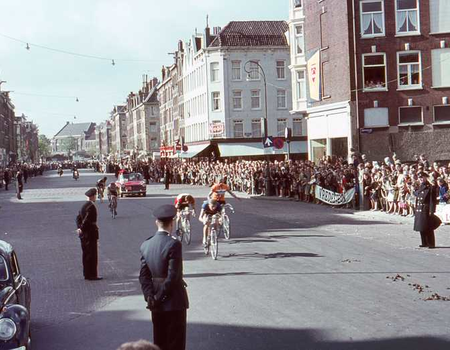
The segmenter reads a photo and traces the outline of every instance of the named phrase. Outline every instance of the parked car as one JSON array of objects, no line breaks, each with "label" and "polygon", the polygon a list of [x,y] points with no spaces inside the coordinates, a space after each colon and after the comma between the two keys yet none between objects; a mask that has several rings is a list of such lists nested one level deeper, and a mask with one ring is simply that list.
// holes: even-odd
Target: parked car
[{"label": "parked car", "polygon": [[139,173],[120,173],[116,184],[119,189],[119,193],[122,198],[125,195],[139,195],[146,196],[146,185],[142,175]]},{"label": "parked car", "polygon": [[0,349],[5,350],[31,350],[30,314],[31,298],[31,292],[29,280],[22,275],[19,266],[17,256],[12,247],[9,243],[0,240]]}]

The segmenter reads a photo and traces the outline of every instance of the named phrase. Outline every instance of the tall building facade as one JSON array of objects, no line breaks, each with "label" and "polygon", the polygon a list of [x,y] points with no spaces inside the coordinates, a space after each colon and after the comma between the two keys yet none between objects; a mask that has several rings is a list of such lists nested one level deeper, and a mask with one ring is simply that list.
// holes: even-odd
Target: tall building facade
[{"label": "tall building facade", "polygon": [[126,112],[126,105],[115,105],[111,114],[110,122],[111,126],[111,132],[110,130],[111,139],[111,154],[118,158],[125,152],[127,145],[127,135]]},{"label": "tall building facade", "polygon": [[39,161],[38,129],[36,125],[32,122],[27,120],[27,117],[23,114],[20,116],[16,116],[14,124],[15,126],[15,137],[16,160],[20,162],[30,162],[34,163]]},{"label": "tall building facade", "polygon": [[0,91],[0,166],[5,167],[10,161],[14,161],[16,157],[15,128],[14,129],[15,115],[14,111],[15,107],[11,100],[8,92],[4,92]]}]

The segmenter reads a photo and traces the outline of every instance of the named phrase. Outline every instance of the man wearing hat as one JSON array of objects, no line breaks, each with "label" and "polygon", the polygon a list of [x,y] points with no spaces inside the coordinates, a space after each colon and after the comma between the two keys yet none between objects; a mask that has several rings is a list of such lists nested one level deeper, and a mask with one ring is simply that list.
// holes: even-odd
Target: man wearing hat
[{"label": "man wearing hat", "polygon": [[436,209],[437,199],[437,194],[436,187],[429,183],[428,179],[429,175],[422,171],[419,175],[421,183],[419,187],[415,192],[417,199],[416,211],[414,221],[414,231],[420,232],[421,238],[421,247],[435,248],[435,238],[434,231],[435,227],[433,227],[432,217]]},{"label": "man wearing hat", "polygon": [[172,205],[163,205],[155,210],[153,214],[156,219],[158,230],[155,235],[151,237],[143,243],[140,249],[141,253],[141,269],[139,279],[147,306],[152,315],[154,343],[164,350],[184,350],[186,345],[186,312],[189,306],[186,285],[183,279],[182,243],[171,235],[174,224],[174,219],[176,215],[176,208]]},{"label": "man wearing hat", "polygon": [[90,188],[85,194],[88,200],[82,207],[76,219],[78,229],[77,232],[81,241],[81,244],[83,256],[83,267],[84,279],[93,281],[100,280],[103,278],[98,276],[98,246],[99,232],[97,224],[97,210],[95,203],[97,192],[96,188]]}]

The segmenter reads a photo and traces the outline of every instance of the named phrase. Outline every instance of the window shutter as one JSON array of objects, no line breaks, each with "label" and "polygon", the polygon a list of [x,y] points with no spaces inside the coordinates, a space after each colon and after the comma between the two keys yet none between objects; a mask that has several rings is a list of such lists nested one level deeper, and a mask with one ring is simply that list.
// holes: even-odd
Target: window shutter
[{"label": "window shutter", "polygon": [[450,87],[450,49],[437,49],[432,51],[432,71],[433,87]]},{"label": "window shutter", "polygon": [[432,33],[445,32],[450,32],[450,21],[448,20],[450,17],[450,0],[430,0],[430,11],[431,31]]}]

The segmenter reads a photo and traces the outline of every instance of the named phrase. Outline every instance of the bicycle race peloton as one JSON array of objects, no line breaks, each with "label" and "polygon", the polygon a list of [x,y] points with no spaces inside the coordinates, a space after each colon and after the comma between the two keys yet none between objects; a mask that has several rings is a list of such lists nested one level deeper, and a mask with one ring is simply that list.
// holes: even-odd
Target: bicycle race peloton
[{"label": "bicycle race peloton", "polygon": [[[183,237],[188,238],[185,243],[190,244],[190,224],[191,212],[195,217],[195,200],[193,196],[187,193],[182,193],[177,196],[174,203],[176,210],[177,208],[176,224],[175,229],[176,227],[176,235],[182,239]],[[188,234],[188,237],[184,236]]]}]

